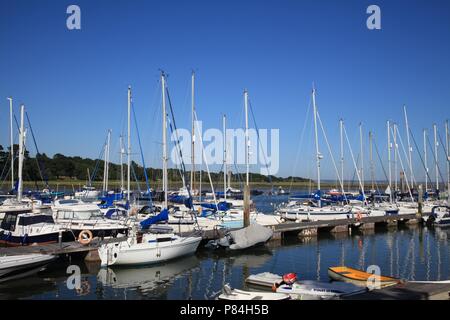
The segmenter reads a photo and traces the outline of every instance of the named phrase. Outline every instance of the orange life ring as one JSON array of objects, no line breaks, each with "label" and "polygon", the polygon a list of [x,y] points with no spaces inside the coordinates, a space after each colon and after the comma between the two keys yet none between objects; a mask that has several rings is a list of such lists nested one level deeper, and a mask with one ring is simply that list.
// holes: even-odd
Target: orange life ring
[{"label": "orange life ring", "polygon": [[[84,245],[85,245],[89,244],[92,240],[93,239],[93,235],[91,231],[89,230],[82,230],[79,235],[78,238],[78,242]],[[87,235],[87,239],[86,237]]]},{"label": "orange life ring", "polygon": [[359,212],[358,210],[356,219],[359,221],[361,221],[362,217],[360,210]]}]

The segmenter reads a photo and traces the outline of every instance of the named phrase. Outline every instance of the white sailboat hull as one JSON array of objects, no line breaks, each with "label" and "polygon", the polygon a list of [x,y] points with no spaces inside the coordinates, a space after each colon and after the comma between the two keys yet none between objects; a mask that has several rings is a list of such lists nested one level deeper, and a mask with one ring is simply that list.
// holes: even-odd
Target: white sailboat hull
[{"label": "white sailboat hull", "polygon": [[184,238],[178,238],[172,241],[160,242],[147,242],[132,244],[130,245],[127,241],[116,244],[110,244],[102,245],[98,250],[102,266],[121,265],[142,265],[158,263],[174,259],[183,256],[195,253],[199,244],[202,239],[201,237],[188,237]]}]

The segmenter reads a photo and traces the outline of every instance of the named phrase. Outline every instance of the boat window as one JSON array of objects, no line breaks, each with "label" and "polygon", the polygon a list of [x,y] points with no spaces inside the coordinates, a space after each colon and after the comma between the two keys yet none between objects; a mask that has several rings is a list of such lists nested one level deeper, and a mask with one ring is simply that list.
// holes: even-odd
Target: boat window
[{"label": "boat window", "polygon": [[11,231],[15,231],[15,227],[17,218],[17,215],[15,214],[6,214],[3,220],[2,219],[1,227],[2,229]]},{"label": "boat window", "polygon": [[41,223],[54,223],[53,219],[51,216],[47,215],[35,215],[31,216],[23,216],[19,217],[19,223],[17,224],[24,226],[36,224]]},{"label": "boat window", "polygon": [[88,219],[98,219],[103,217],[103,215],[101,211],[99,210],[87,210],[85,211],[74,211],[73,214],[73,219],[87,220]]},{"label": "boat window", "polygon": [[79,201],[71,199],[66,199],[64,200],[59,200],[59,204],[78,204],[79,202]]}]

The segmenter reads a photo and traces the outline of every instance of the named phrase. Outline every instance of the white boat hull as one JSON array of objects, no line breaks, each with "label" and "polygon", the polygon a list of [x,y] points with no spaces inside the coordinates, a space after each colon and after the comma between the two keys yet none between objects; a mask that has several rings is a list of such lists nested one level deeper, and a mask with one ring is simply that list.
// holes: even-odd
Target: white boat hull
[{"label": "white boat hull", "polygon": [[199,244],[202,239],[201,237],[185,237],[173,241],[159,242],[151,242],[130,244],[126,241],[119,243],[102,245],[98,250],[102,266],[121,265],[142,265],[158,263],[174,259],[183,256],[195,253]]}]

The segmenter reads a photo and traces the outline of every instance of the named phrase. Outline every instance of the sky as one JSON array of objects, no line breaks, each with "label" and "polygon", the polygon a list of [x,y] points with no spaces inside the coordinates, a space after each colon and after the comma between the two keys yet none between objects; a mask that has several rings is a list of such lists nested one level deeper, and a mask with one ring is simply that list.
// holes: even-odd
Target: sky
[{"label": "sky", "polygon": [[[105,140],[107,130],[112,129],[112,161],[119,162],[119,135],[126,130],[127,86],[131,84],[146,166],[161,167],[161,124],[160,69],[168,73],[168,83],[178,128],[190,128],[190,80],[192,69],[196,72],[196,109],[204,128],[222,128],[222,113],[227,115],[229,128],[243,128],[243,90],[248,89],[258,128],[280,129],[279,176],[306,176],[315,178],[314,143],[310,105],[312,83],[317,89],[317,105],[335,160],[339,161],[339,119],[344,119],[355,161],[359,154],[359,122],[363,124],[365,180],[370,178],[369,165],[368,130],[373,131],[383,164],[387,167],[386,120],[395,121],[406,145],[403,105],[407,106],[409,123],[420,149],[413,146],[413,168],[418,180],[425,178],[419,155],[423,152],[422,130],[437,123],[441,137],[445,139],[444,122],[450,115],[450,2],[443,0],[338,1],[320,0],[173,1],[40,0],[0,0],[0,145],[9,145],[9,96],[13,96],[15,113],[18,117],[20,103],[25,103],[40,150],[51,156],[56,153],[94,158],[98,156]],[[320,149],[324,156],[321,167],[323,179],[336,179],[336,174],[320,128]],[[81,10],[81,31],[66,28],[67,6],[77,4]],[[366,25],[368,5],[377,4],[381,10],[381,30],[369,30]],[[345,147],[345,179],[353,178],[354,167],[350,151]],[[140,162],[136,133],[132,128],[133,159]],[[380,161],[374,160],[376,179],[385,179]],[[441,146],[439,160],[442,175],[446,175],[445,159]],[[29,138],[26,145],[32,153],[36,149]]]}]

